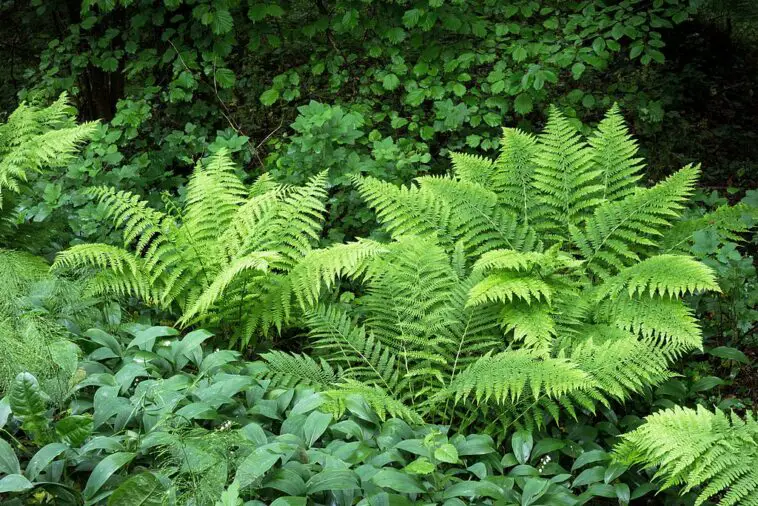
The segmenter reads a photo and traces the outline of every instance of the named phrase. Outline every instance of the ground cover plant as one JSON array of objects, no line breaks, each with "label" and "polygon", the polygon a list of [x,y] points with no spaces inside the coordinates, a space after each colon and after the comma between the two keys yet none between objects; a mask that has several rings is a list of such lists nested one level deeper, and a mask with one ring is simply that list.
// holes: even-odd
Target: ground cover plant
[{"label": "ground cover plant", "polygon": [[175,0],[31,2],[0,0],[0,277],[0,500],[1,504],[250,506],[411,504],[527,506],[582,505],[750,505],[758,498],[756,407],[758,191],[755,187],[754,75],[758,75],[756,12],[750,2],[695,0],[322,1]]}]

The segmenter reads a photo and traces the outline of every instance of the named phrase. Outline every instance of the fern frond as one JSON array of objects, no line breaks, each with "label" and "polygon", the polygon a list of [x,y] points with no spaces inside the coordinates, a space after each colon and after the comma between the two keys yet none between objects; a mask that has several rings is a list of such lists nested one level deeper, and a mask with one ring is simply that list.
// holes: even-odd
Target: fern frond
[{"label": "fern frond", "polygon": [[450,155],[453,168],[453,174],[462,181],[478,184],[484,187],[488,187],[492,181],[494,162],[487,158],[481,156],[455,152],[451,152]]},{"label": "fern frond", "polygon": [[702,335],[693,311],[683,301],[667,297],[638,297],[632,298],[625,294],[605,300],[600,304],[598,315],[600,319],[620,328],[640,335],[646,340],[659,347],[663,353],[670,354],[674,357],[680,357],[683,353],[696,349],[702,349]]},{"label": "fern frond", "polygon": [[539,192],[535,199],[547,209],[543,220],[545,225],[559,237],[566,237],[569,225],[577,224],[601,201],[602,185],[598,184],[600,172],[593,164],[593,153],[582,140],[565,116],[557,108],[551,107],[549,118],[543,134],[539,138],[539,148],[535,161],[537,165],[533,180],[533,187]]},{"label": "fern frond", "polygon": [[451,211],[444,201],[440,199],[434,194],[424,190],[415,185],[399,187],[389,183],[370,177],[354,178],[360,195],[375,211],[379,220],[390,234],[395,238],[407,235],[426,236],[445,238],[444,232],[448,229]]},{"label": "fern frond", "polygon": [[487,187],[492,189],[498,196],[499,201],[509,210],[517,215],[520,221],[528,225],[536,210],[536,192],[534,181],[538,149],[536,137],[516,129],[504,128],[501,143],[501,152],[496,162],[497,170],[490,179],[490,183]]},{"label": "fern frond", "polygon": [[28,180],[30,174],[41,171],[45,168],[65,167],[73,158],[83,144],[93,136],[98,125],[95,121],[76,125],[74,121],[74,109],[69,105],[67,96],[64,92],[57,101],[47,108],[39,108],[23,103],[9,116],[6,124],[0,124],[0,207],[2,207],[3,190],[8,190],[15,193],[20,191],[22,183]]},{"label": "fern frond", "polygon": [[534,304],[514,303],[504,307],[500,315],[501,324],[506,332],[513,331],[513,337],[516,342],[522,341],[525,347],[533,351],[535,355],[543,357],[548,356],[553,338],[556,334],[556,326],[551,311],[551,307],[547,304]]},{"label": "fern frond", "polygon": [[686,485],[681,492],[687,492],[697,487],[703,487],[695,502],[696,506],[704,503],[710,498],[717,496],[719,506],[754,506],[758,504],[758,420],[750,410],[742,420],[735,414],[728,415],[720,410],[710,412],[699,405],[696,410],[679,407],[662,411],[646,417],[645,423],[635,430],[622,436],[622,442],[614,449],[614,457],[626,465],[638,464],[648,468],[657,467],[655,478],[661,482],[663,489],[676,485]]},{"label": "fern frond", "polygon": [[293,354],[278,351],[271,351],[260,355],[266,363],[267,369],[266,377],[273,380],[276,385],[287,388],[291,388],[300,385],[315,386],[323,389],[330,388],[340,380],[340,373],[335,371],[323,358],[317,361],[307,355]]},{"label": "fern frond", "polygon": [[328,399],[323,405],[323,409],[331,412],[337,417],[341,417],[347,408],[349,401],[364,401],[379,417],[383,421],[390,417],[399,418],[413,424],[419,424],[424,421],[418,413],[390,395],[385,390],[373,385],[369,385],[353,380],[348,379],[331,389],[324,392]]},{"label": "fern frond", "polygon": [[367,268],[367,263],[378,255],[388,252],[386,246],[374,241],[366,239],[361,239],[355,242],[332,246],[328,248],[310,251],[293,269],[291,274],[295,295],[303,309],[314,304],[318,301],[322,286],[330,290],[340,277],[353,278],[358,277],[364,273]]},{"label": "fern frond", "polygon": [[[211,308],[225,293],[230,284],[236,281],[249,271],[257,271],[262,276],[268,271],[271,264],[277,261],[279,257],[276,252],[263,252],[252,253],[233,261],[218,273],[213,281],[184,313],[177,323],[181,325],[188,325],[196,315],[208,313]],[[244,299],[240,304],[240,312],[244,311]]]},{"label": "fern frond", "polygon": [[677,255],[656,255],[623,270],[598,287],[598,300],[607,297],[617,297],[624,291],[631,297],[646,295],[651,297],[656,296],[680,297],[686,294],[709,290],[720,292],[714,272],[711,268],[689,256]]},{"label": "fern frond", "polygon": [[585,389],[592,385],[591,378],[569,361],[564,359],[541,359],[525,349],[485,355],[479,359],[458,375],[442,393],[443,397],[453,397],[457,401],[472,397],[478,403],[491,401],[502,404],[515,402],[528,392],[536,400],[543,395],[556,398],[577,390]]},{"label": "fern frond", "polygon": [[632,393],[639,393],[644,389],[661,383],[670,377],[667,355],[651,344],[639,340],[631,333],[620,328],[603,325],[588,325],[583,328],[584,340],[577,342],[566,356],[579,368],[594,380],[594,391],[602,395],[624,400]]},{"label": "fern frond", "polygon": [[644,167],[641,158],[636,157],[638,150],[637,142],[631,137],[620,110],[618,104],[614,104],[599,124],[596,131],[588,140],[593,152],[593,160],[595,165],[600,171],[600,177],[602,188],[602,199],[610,201],[619,200],[633,193],[641,176],[640,172]]},{"label": "fern frond", "polygon": [[539,302],[543,300],[550,304],[552,296],[552,288],[538,276],[508,272],[500,272],[486,277],[471,289],[467,306],[469,307],[487,303],[511,303],[515,299],[519,299],[529,304],[533,301]]},{"label": "fern frond", "polygon": [[151,286],[148,279],[144,274],[142,260],[125,249],[105,244],[84,244],[74,246],[65,251],[58,254],[51,268],[54,271],[68,268],[77,269],[90,267],[99,270],[112,272],[113,275],[93,279],[91,287],[93,293],[100,294],[112,293],[118,295],[130,295],[139,297],[148,302],[153,301]]},{"label": "fern frond", "polygon": [[634,193],[619,201],[607,202],[597,208],[582,229],[572,226],[570,231],[571,239],[578,247],[587,264],[587,268],[600,278],[604,278],[630,264],[639,260],[639,249],[634,246],[655,247],[664,229],[670,226],[670,220],[677,217],[683,208],[683,204],[692,192],[699,173],[699,167],[687,166],[652,188],[648,189],[637,189]]}]

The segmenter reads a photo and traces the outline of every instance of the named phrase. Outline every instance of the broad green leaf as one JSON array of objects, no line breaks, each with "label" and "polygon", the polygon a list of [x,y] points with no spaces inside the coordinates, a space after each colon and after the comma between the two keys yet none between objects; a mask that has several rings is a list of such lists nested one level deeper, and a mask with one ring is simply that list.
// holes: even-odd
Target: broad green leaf
[{"label": "broad green leaf", "polygon": [[307,498],[305,497],[284,496],[277,499],[270,504],[270,506],[307,506]]},{"label": "broad green leaf", "polygon": [[7,421],[10,416],[12,412],[9,401],[8,397],[3,397],[0,401],[0,430],[6,425]]},{"label": "broad green leaf", "polygon": [[120,452],[109,455],[97,464],[90,475],[83,492],[84,499],[91,499],[114,473],[118,471],[119,469],[133,460],[136,454],[129,452]]},{"label": "broad green leaf", "polygon": [[399,86],[400,82],[398,77],[394,73],[390,73],[385,75],[382,81],[383,88],[390,91],[395,90]]},{"label": "broad green leaf", "polygon": [[551,482],[545,479],[534,478],[530,478],[525,481],[521,496],[521,506],[529,506],[539,500],[539,498],[543,496],[550,486]]},{"label": "broad green leaf", "polygon": [[29,480],[34,481],[38,476],[55,458],[68,449],[67,444],[57,443],[51,443],[38,450],[28,463],[24,474]]},{"label": "broad green leaf", "polygon": [[331,415],[317,411],[313,411],[308,415],[303,427],[304,434],[307,446],[310,447],[314,445],[327,429],[332,419]]},{"label": "broad green leaf", "polygon": [[407,474],[395,469],[389,468],[384,468],[372,477],[372,481],[379,487],[388,488],[395,491],[405,493],[422,493],[424,491],[417,479]]},{"label": "broad green leaf", "polygon": [[425,475],[431,473],[435,470],[435,466],[428,459],[424,457],[420,457],[404,467],[404,471],[405,471],[411,474]]},{"label": "broad green leaf", "polygon": [[132,476],[121,484],[108,499],[108,506],[162,506],[167,496],[167,489],[155,475],[149,472],[145,472]]},{"label": "broad green leaf", "polygon": [[711,355],[719,358],[736,361],[741,363],[748,364],[750,361],[746,355],[741,351],[735,348],[731,347],[724,346],[720,346],[712,349],[708,353]]},{"label": "broad green leaf", "polygon": [[42,416],[46,410],[46,403],[42,395],[37,379],[32,375],[28,373],[20,373],[15,379],[10,389],[9,398],[10,406],[14,416],[21,418]]},{"label": "broad green leaf", "polygon": [[152,350],[156,339],[161,337],[174,336],[178,335],[179,331],[175,328],[164,326],[155,326],[135,332],[135,338],[127,345],[127,349],[134,347],[149,351]]},{"label": "broad green leaf", "polygon": [[470,499],[478,497],[489,497],[495,499],[503,498],[503,490],[494,483],[487,481],[476,481],[470,480],[460,482],[446,488],[443,497],[445,499],[449,499],[457,497],[464,497]]},{"label": "broad green leaf", "polygon": [[572,488],[599,482],[603,480],[606,468],[603,466],[597,466],[585,470],[577,476],[572,485]]},{"label": "broad green leaf", "polygon": [[720,378],[713,376],[707,376],[700,379],[694,383],[691,387],[691,391],[696,392],[706,391],[718,386],[725,384],[725,381]]},{"label": "broad green leaf", "polygon": [[110,349],[117,355],[121,356],[122,352],[122,348],[117,339],[113,336],[100,329],[94,328],[85,332],[84,335],[95,342]]},{"label": "broad green leaf", "polygon": [[442,462],[451,463],[458,463],[458,454],[456,448],[451,444],[447,443],[434,450],[434,458]]},{"label": "broad green leaf", "polygon": [[273,453],[267,448],[258,448],[245,458],[237,469],[235,480],[239,482],[241,488],[244,488],[260,479],[279,459],[280,455]]},{"label": "broad green leaf", "polygon": [[263,92],[260,97],[260,102],[265,106],[269,106],[273,104],[278,100],[279,96],[279,91],[275,89],[271,88]]},{"label": "broad green leaf", "polygon": [[33,484],[25,477],[19,474],[10,474],[0,479],[0,493],[13,493],[25,491],[33,488]]},{"label": "broad green leaf", "polygon": [[588,464],[598,462],[605,461],[610,459],[608,453],[602,450],[590,450],[592,451],[587,451],[581,454],[574,462],[571,469],[572,471],[580,468]]},{"label": "broad green leaf", "polygon": [[352,471],[347,470],[327,469],[311,477],[306,483],[306,487],[308,495],[312,495],[324,491],[349,490],[360,488],[356,474]]},{"label": "broad green leaf", "polygon": [[4,439],[0,439],[0,471],[4,474],[19,474],[21,471],[18,459],[9,443]]},{"label": "broad green leaf", "polygon": [[530,113],[533,109],[533,105],[531,95],[523,93],[517,96],[514,102],[514,110],[519,114],[524,115]]},{"label": "broad green leaf", "polygon": [[91,435],[93,428],[93,421],[90,416],[80,415],[71,415],[57,422],[54,429],[60,438],[74,448],[81,446],[87,438]]},{"label": "broad green leaf", "polygon": [[517,460],[520,464],[524,464],[529,461],[529,457],[533,447],[533,438],[531,432],[523,430],[520,430],[513,434],[511,441],[513,452]]}]

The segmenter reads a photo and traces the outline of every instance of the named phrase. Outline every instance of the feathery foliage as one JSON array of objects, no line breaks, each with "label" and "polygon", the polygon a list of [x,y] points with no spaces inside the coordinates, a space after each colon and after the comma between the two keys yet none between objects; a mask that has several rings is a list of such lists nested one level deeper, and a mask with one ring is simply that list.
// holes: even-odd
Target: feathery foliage
[{"label": "feathery foliage", "polygon": [[[690,293],[719,289],[710,268],[679,252],[659,254],[668,232],[683,209],[698,174],[697,167],[686,167],[650,189],[637,186],[642,163],[617,107],[613,107],[589,141],[584,141],[561,113],[553,108],[545,133],[537,137],[505,128],[500,156],[495,161],[468,154],[452,154],[453,176],[419,178],[410,187],[398,187],[369,177],[355,178],[358,189],[393,240],[386,244],[365,240],[309,252],[293,271],[293,289],[307,316],[309,356],[279,354],[267,356],[270,376],[285,383],[302,382],[333,392],[341,388],[322,383],[339,377],[339,384],[377,389],[376,403],[389,409],[388,397],[402,403],[424,418],[464,425],[485,402],[501,423],[541,427],[549,419],[625,399],[669,378],[670,362],[701,345],[700,328],[681,297]],[[325,298],[324,290],[355,290],[349,297]]]},{"label": "feathery foliage", "polygon": [[249,345],[259,330],[265,333],[274,328],[280,329],[291,318],[291,284],[288,274],[299,259],[307,254],[320,236],[326,194],[324,173],[314,177],[304,187],[290,188],[275,184],[264,174],[250,187],[245,186],[235,172],[236,168],[225,149],[198,164],[190,179],[182,208],[175,213],[163,212],[150,207],[136,195],[110,188],[94,188],[91,193],[105,206],[107,216],[122,233],[123,247],[100,244],[75,245],[57,256],[53,268],[92,268],[95,272],[90,286],[93,292],[139,297],[149,303],[179,313],[181,326],[201,322],[207,326],[220,326],[242,346]]},{"label": "feathery foliage", "polygon": [[647,417],[645,423],[635,430],[622,436],[622,442],[615,448],[615,457],[626,465],[640,465],[657,469],[655,476],[662,484],[663,489],[676,485],[683,485],[682,493],[702,488],[694,504],[699,505],[710,499],[718,499],[718,506],[753,506],[758,504],[758,420],[753,412],[748,411],[742,419],[735,413],[727,414],[718,409],[713,413],[699,405],[696,410],[679,407],[658,412]]}]

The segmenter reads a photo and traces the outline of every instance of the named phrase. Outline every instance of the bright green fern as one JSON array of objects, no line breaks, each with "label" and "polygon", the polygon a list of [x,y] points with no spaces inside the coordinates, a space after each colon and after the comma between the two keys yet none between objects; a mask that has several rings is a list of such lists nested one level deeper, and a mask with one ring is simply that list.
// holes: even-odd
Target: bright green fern
[{"label": "bright green fern", "polygon": [[123,247],[101,244],[76,245],[56,256],[54,268],[91,268],[95,272],[90,285],[93,292],[137,297],[180,315],[179,324],[186,325],[202,322],[204,326],[219,326],[242,346],[251,344],[258,331],[266,332],[273,328],[280,329],[291,318],[291,284],[288,273],[312,248],[320,236],[326,195],[324,173],[312,178],[307,185],[297,188],[281,187],[264,175],[248,188],[241,181],[227,152],[222,151],[199,163],[190,179],[183,208],[175,213],[163,212],[150,207],[136,195],[110,188],[94,188],[91,193],[104,205],[108,216],[123,235]]},{"label": "bright green fern", "polygon": [[[694,188],[699,169],[688,166],[651,188],[637,186],[643,165],[618,109],[614,107],[586,142],[559,111],[553,109],[544,134],[537,136],[506,128],[497,160],[466,154],[452,154],[454,174],[446,177],[421,177],[412,186],[400,187],[371,178],[355,178],[358,189],[393,240],[386,244],[365,240],[309,252],[291,272],[290,281],[309,328],[308,355],[267,354],[270,377],[292,384],[300,381],[331,392],[360,384],[377,390],[373,405],[400,402],[423,418],[465,426],[486,408],[493,423],[540,426],[550,420],[626,399],[668,379],[670,362],[701,345],[700,328],[682,297],[690,293],[719,289],[711,269],[680,251],[666,249],[668,232],[682,234],[673,228]],[[326,293],[343,292],[339,299]]]},{"label": "bright green fern", "polygon": [[698,506],[709,500],[718,501],[718,506],[758,506],[758,418],[749,410],[742,419],[734,413],[727,414],[719,410],[711,412],[700,406],[696,410],[678,407],[659,412],[647,417],[645,423],[635,430],[622,436],[622,442],[615,448],[615,457],[625,465],[639,465],[656,469],[654,478],[660,481],[663,489],[673,486],[682,486],[683,493],[693,490],[700,490],[694,505]]}]

